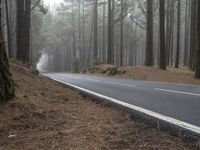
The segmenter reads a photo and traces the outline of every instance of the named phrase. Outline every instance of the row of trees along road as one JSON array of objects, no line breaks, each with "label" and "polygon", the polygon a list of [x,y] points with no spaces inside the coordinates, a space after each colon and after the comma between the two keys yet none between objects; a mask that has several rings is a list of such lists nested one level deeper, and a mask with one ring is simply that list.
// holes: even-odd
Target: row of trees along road
[{"label": "row of trees along road", "polygon": [[180,66],[186,66],[195,71],[195,77],[200,78],[200,9],[200,5],[198,0],[65,0],[58,6],[48,10],[45,8],[42,0],[0,0],[1,7],[0,60],[0,100],[9,98],[14,95],[13,84],[9,71],[7,56],[11,58],[16,58],[26,63],[35,65],[39,58],[42,50],[46,62],[45,69],[51,71],[67,71],[95,65],[102,63],[107,63],[120,66],[127,65],[131,66],[144,64],[147,66],[159,65],[161,69],[165,70],[169,65],[177,68]]},{"label": "row of trees along road", "polygon": [[[17,59],[25,63],[29,64],[32,62],[36,62],[39,56],[39,51],[43,46],[41,42],[40,37],[35,37],[41,35],[40,32],[42,28],[43,16],[46,12],[46,10],[43,6],[43,2],[39,0],[0,0],[0,101],[4,101],[13,98],[15,93],[14,88],[12,77],[10,72],[9,67],[8,57]],[[32,49],[33,51],[35,47],[35,51],[31,52]],[[32,22],[31,20],[32,17]]]},{"label": "row of trees along road", "polygon": [[44,44],[47,61],[46,69],[52,71],[69,71],[74,69],[78,69],[99,64],[111,64],[119,66],[128,65],[132,66],[137,65],[142,65],[151,66],[158,65],[160,68],[165,70],[168,66],[178,68],[181,66],[185,66],[194,71],[198,70],[197,67],[198,58],[196,53],[198,48],[197,27],[197,7],[198,0],[112,0],[65,0],[62,4],[56,7],[53,11],[49,11],[44,20],[44,35],[46,35]]}]

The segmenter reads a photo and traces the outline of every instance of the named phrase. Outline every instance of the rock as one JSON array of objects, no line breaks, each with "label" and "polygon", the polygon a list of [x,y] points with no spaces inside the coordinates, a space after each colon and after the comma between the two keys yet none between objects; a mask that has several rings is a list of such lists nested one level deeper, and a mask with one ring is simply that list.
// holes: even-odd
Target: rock
[{"label": "rock", "polygon": [[36,69],[34,69],[30,72],[34,75],[39,75],[39,71]]}]

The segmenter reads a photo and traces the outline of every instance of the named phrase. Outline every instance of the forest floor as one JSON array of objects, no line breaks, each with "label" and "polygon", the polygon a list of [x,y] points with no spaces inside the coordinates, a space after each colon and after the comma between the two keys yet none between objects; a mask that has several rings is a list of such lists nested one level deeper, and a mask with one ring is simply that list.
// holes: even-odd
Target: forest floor
[{"label": "forest floor", "polygon": [[[117,68],[117,70],[116,74],[111,75],[114,77],[120,78],[137,80],[152,81],[165,82],[174,83],[193,84],[200,85],[200,80],[194,78],[194,72],[190,71],[189,69],[185,67],[181,67],[177,69],[175,68],[167,68],[167,70],[166,71],[162,70],[157,67],[150,67],[140,66],[132,67],[129,66],[125,67],[121,67]],[[112,76],[105,72],[105,70],[112,66],[109,65],[99,65],[94,68],[86,69],[84,73],[89,74],[93,74],[103,76]],[[102,73],[102,69],[104,70]]]},{"label": "forest floor", "polygon": [[184,150],[195,149],[195,144],[185,142],[179,138],[162,132],[138,122],[125,113],[111,106],[95,103],[88,98],[84,98],[76,91],[66,88],[62,85],[47,78],[37,74],[23,66],[15,63],[11,63],[11,67],[16,89],[16,98],[9,102],[0,104],[0,150],[9,149],[47,149],[65,149],[90,150],[100,149],[104,150],[109,149],[121,149],[148,150]]}]

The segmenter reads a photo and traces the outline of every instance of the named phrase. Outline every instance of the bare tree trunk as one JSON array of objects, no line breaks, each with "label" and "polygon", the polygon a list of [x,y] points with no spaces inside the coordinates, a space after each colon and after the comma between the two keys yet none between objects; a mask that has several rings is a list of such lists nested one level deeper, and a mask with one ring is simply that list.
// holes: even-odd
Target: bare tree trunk
[{"label": "bare tree trunk", "polygon": [[[5,44],[3,40],[2,31],[2,29],[0,25],[0,102],[1,101],[6,101],[13,98],[15,94],[14,87],[14,83],[12,79],[12,76],[9,69],[9,65],[7,57],[5,48]],[[2,9],[1,4],[1,0],[0,1],[0,24],[1,24],[1,11],[2,13],[1,7]]]},{"label": "bare tree trunk", "polygon": [[30,43],[30,29],[31,15],[30,17],[31,11],[31,0],[17,0],[17,59],[18,59],[26,63],[29,63]]},{"label": "bare tree trunk", "polygon": [[174,45],[174,22],[175,16],[174,18],[175,6],[175,1],[173,0],[171,0],[171,12],[170,16],[171,20],[170,19],[171,24],[170,27],[171,25],[170,34],[170,43],[169,41],[170,45],[170,65],[173,66],[173,59]]},{"label": "bare tree trunk", "polygon": [[93,47],[94,45],[93,50],[93,64],[96,65],[98,61],[98,0],[94,0],[94,17],[93,15],[94,19],[93,17],[94,21],[94,44]]},{"label": "bare tree trunk", "polygon": [[82,6],[83,4],[82,13],[82,54],[81,61],[84,67],[86,65],[85,60],[85,55],[86,51],[85,44],[85,0],[82,0]]},{"label": "bare tree trunk", "polygon": [[120,21],[120,66],[124,65],[123,64],[123,56],[124,58],[123,53],[123,0],[121,0],[121,6]]},{"label": "bare tree trunk", "polygon": [[76,45],[75,32],[75,20],[74,7],[74,2],[75,4],[74,0],[73,0],[72,5],[72,27],[73,29],[72,34],[72,38],[73,52],[73,62],[76,57]]},{"label": "bare tree trunk", "polygon": [[115,5],[115,0],[108,0],[108,63],[110,64],[114,64],[114,21]]},{"label": "bare tree trunk", "polygon": [[146,31],[147,29],[146,34],[146,48],[145,61],[145,65],[148,66],[152,66],[154,65],[153,52],[153,0],[147,0],[147,27]]},{"label": "bare tree trunk", "polygon": [[106,63],[106,53],[105,40],[105,13],[106,15],[105,9],[106,5],[106,1],[104,0],[103,5],[103,29],[102,42],[103,43],[102,46],[102,51],[103,59],[103,63]]},{"label": "bare tree trunk", "polygon": [[176,50],[176,57],[175,64],[175,68],[179,68],[179,64],[180,54],[180,17],[181,13],[180,15],[181,11],[180,13],[181,9],[181,5],[180,0],[178,0],[178,4],[177,17],[177,43],[176,47],[177,45]]},{"label": "bare tree trunk", "polygon": [[191,21],[190,25],[191,23],[190,28],[190,49],[189,64],[189,68],[192,70],[196,69],[195,68],[195,50],[197,47],[197,33],[196,35],[197,29],[197,2],[199,1],[195,0],[191,0]]},{"label": "bare tree trunk", "polygon": [[188,60],[189,56],[188,58],[189,52],[189,46],[188,48],[189,44],[189,26],[190,28],[189,21],[189,0],[186,0],[185,4],[186,2],[186,10],[185,14],[186,12],[185,17],[185,35],[184,39],[185,37],[184,42],[185,42],[184,49],[184,65],[187,66],[188,66],[188,62],[189,64]]},{"label": "bare tree trunk", "polygon": [[165,2],[164,0],[160,0],[159,4],[160,3],[159,13],[160,12],[159,14],[160,18],[160,58],[159,65],[160,69],[166,70],[166,57],[165,42]]},{"label": "bare tree trunk", "polygon": [[[79,60],[81,63],[82,56],[82,52],[81,37],[81,2],[82,1],[78,0],[78,46],[79,50],[78,48],[79,54]],[[82,65],[82,63],[79,64]]]},{"label": "bare tree trunk", "polygon": [[196,78],[200,79],[200,4],[198,1],[198,7],[197,11],[198,9],[197,18],[197,25],[198,39],[198,49],[196,53],[196,61],[195,76]]},{"label": "bare tree trunk", "polygon": [[6,17],[7,31],[8,45],[8,51],[9,57],[13,57],[11,56],[12,54],[11,50],[12,52],[11,47],[11,38],[10,25],[9,17],[8,10],[8,4],[7,0],[5,0],[5,5],[6,13]]}]

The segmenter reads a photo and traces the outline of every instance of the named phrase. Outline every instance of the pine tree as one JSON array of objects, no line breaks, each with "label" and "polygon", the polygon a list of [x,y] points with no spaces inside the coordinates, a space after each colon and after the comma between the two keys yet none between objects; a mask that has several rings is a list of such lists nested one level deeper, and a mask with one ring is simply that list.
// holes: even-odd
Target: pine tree
[{"label": "pine tree", "polygon": [[160,18],[160,63],[159,65],[160,69],[166,70],[166,56],[165,41],[165,2],[164,0],[160,0],[160,9],[159,7],[160,14],[159,12]]},{"label": "pine tree", "polygon": [[196,62],[195,77],[199,79],[200,79],[200,4],[198,1],[198,6],[197,21],[197,25],[198,39],[198,48],[196,54]]},{"label": "pine tree", "polygon": [[146,48],[145,61],[145,65],[148,66],[152,66],[154,65],[153,52],[153,0],[147,0],[147,27],[146,31],[147,29],[146,34]]},{"label": "pine tree", "polygon": [[[14,82],[13,84],[12,76],[9,70],[9,65],[7,57],[5,48],[5,44],[3,40],[2,33],[2,29],[0,25],[0,101],[5,101],[10,99],[14,97]],[[1,11],[2,13],[1,8],[2,8],[1,5],[1,0],[0,1],[0,24],[2,24],[1,21]]]}]

